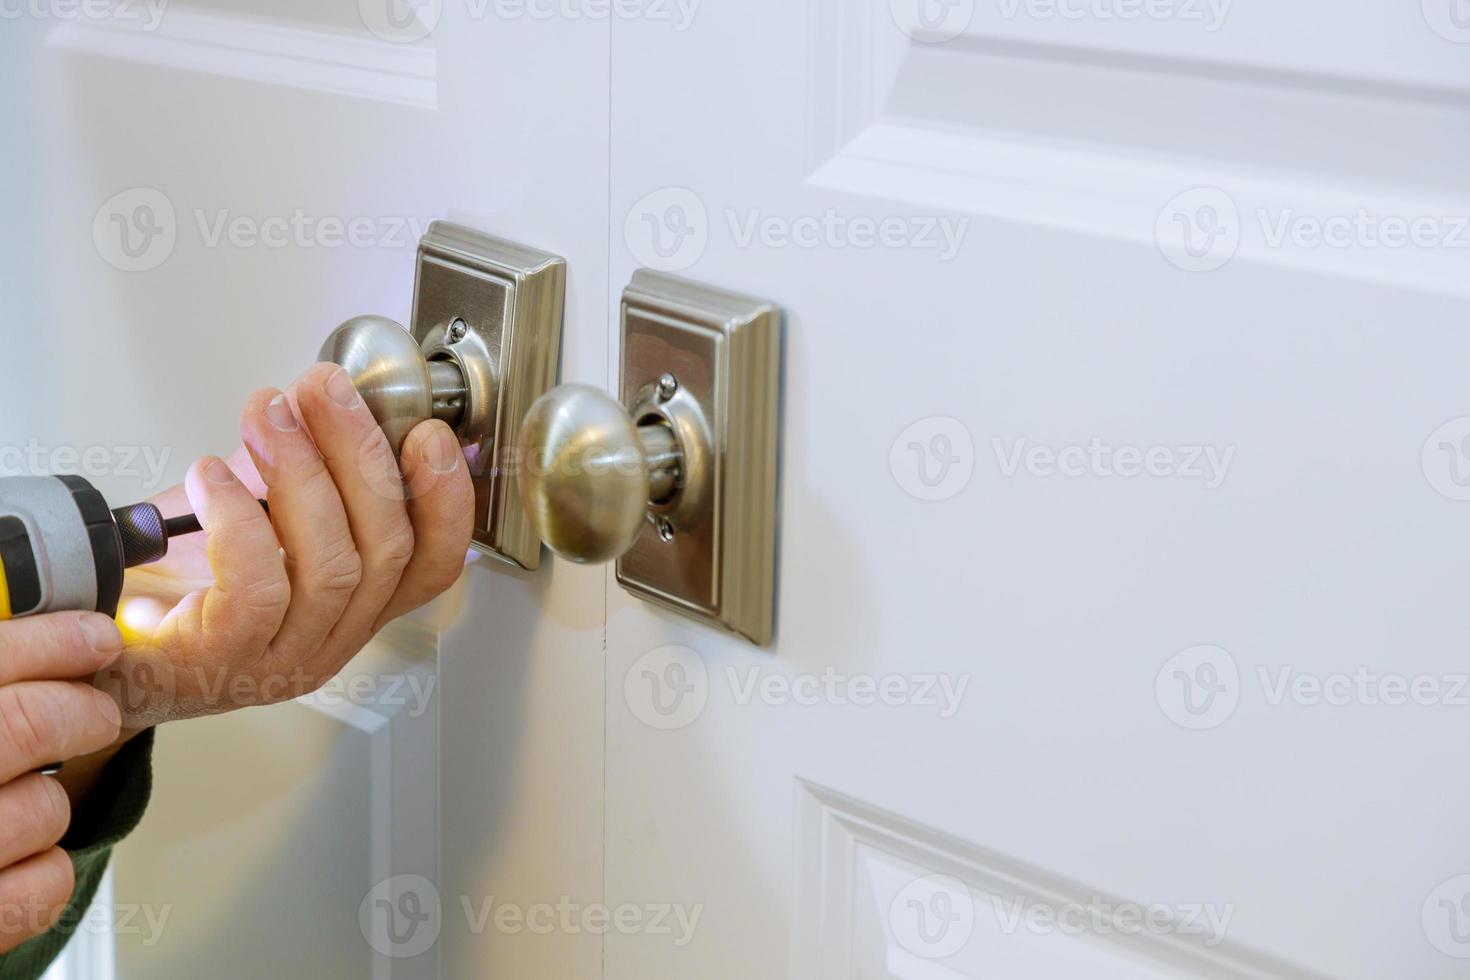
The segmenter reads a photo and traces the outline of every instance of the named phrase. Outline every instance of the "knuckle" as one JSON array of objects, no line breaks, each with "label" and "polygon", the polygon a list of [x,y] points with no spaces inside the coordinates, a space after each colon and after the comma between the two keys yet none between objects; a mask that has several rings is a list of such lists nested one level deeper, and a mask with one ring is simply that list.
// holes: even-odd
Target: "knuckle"
[{"label": "knuckle", "polygon": [[59,742],[60,719],[55,700],[36,687],[21,688],[0,688],[0,731],[17,757],[22,760],[36,760]]},{"label": "knuckle", "polygon": [[398,462],[386,437],[376,426],[364,438],[358,450],[358,465],[364,477],[375,484],[383,479],[399,480],[400,474]]},{"label": "knuckle", "polygon": [[283,573],[252,579],[236,592],[244,607],[257,612],[275,613],[289,606],[291,599],[291,589],[288,577]]},{"label": "knuckle", "polygon": [[53,843],[64,835],[70,820],[70,805],[66,793],[54,779],[36,774],[23,780],[23,804],[34,825],[45,837],[48,843]]},{"label": "knuckle", "polygon": [[73,865],[69,855],[59,848],[52,848],[38,857],[38,897],[45,903],[55,906],[63,906],[70,898],[76,885]]},{"label": "knuckle", "polygon": [[353,592],[360,585],[363,577],[363,562],[349,533],[344,531],[323,548],[307,576],[317,590],[329,593]]},{"label": "knuckle", "polygon": [[371,564],[375,574],[387,577],[401,577],[414,555],[415,538],[411,525],[405,520],[396,521],[391,529],[379,539],[371,559]]}]

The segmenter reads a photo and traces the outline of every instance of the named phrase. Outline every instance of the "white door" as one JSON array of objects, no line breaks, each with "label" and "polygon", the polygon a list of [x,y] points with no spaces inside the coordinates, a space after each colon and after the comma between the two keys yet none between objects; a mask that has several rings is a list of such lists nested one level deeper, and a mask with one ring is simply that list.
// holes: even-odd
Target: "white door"
[{"label": "white door", "polygon": [[[442,216],[566,256],[570,282],[561,377],[615,387],[618,294],[642,264],[775,300],[786,309],[777,638],[760,650],[628,597],[605,570],[549,560],[534,574],[476,561],[457,592],[365,653],[356,671],[435,684],[431,698],[282,706],[163,731],[154,812],[118,858],[121,974],[670,978],[1461,976],[1470,950],[1463,594],[1470,402],[1465,394],[1470,16],[1452,0],[1403,3],[973,0],[736,0],[618,5],[423,4],[436,30],[409,44],[398,5],[176,3],[157,22],[23,16],[6,66],[27,96],[6,111],[32,142],[5,148],[16,232],[7,242],[5,438],[57,463],[56,448],[103,446],[102,485],[120,499],[150,481],[144,448],[175,478],[194,455],[219,450],[249,389],[289,379],[335,322],[364,311],[407,316],[416,222]],[[365,219],[357,245],[323,242],[325,219]]]},{"label": "white door", "polygon": [[607,936],[607,978],[1460,977],[1470,956],[1466,590],[1470,217],[1470,10],[1449,2],[1261,2],[709,0],[682,32],[650,18],[613,23],[611,303],[636,264],[652,264],[779,302],[786,310],[777,640],[760,651],[609,590],[605,897],[612,907],[670,907],[698,925]]},{"label": "white door", "polygon": [[[191,459],[235,444],[239,409],[254,387],[284,384],[310,364],[330,328],[365,311],[408,320],[416,239],[430,220],[443,217],[565,256],[570,268],[562,376],[601,383],[607,360],[607,19],[535,18],[478,4],[170,2],[162,6],[16,5],[5,21],[7,91],[5,280],[4,446],[36,449],[5,464],[81,469],[120,505],[180,478]],[[532,575],[480,558],[438,607],[391,629],[349,669],[366,682],[329,689],[328,698],[165,727],[157,743],[155,800],[141,829],[118,853],[115,898],[120,976],[596,976],[600,937],[496,931],[482,913],[491,897],[565,895],[584,905],[601,898],[604,570],[552,566]],[[79,464],[65,450],[97,446],[103,453]],[[415,9],[435,25],[428,35],[413,28]]]}]

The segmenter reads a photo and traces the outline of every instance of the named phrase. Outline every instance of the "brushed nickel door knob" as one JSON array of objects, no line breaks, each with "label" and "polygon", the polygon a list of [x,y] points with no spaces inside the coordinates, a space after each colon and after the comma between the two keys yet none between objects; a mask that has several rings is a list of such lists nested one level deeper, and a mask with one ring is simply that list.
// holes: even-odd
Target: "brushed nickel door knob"
[{"label": "brushed nickel door knob", "polygon": [[338,364],[346,370],[362,398],[388,438],[396,456],[411,429],[428,418],[440,418],[456,429],[464,422],[467,394],[466,375],[456,362],[447,358],[430,359],[425,350],[401,324],[382,316],[365,315],[345,321],[326,338],[317,359]]},{"label": "brushed nickel door knob", "polygon": [[703,518],[707,503],[709,432],[696,403],[677,400],[677,382],[668,376],[640,392],[631,411],[596,387],[568,383],[537,398],[523,420],[518,438],[519,457],[524,467],[520,484],[525,511],[540,538],[557,554],[578,563],[603,563],[622,556],[632,546],[649,520],[667,537]]}]

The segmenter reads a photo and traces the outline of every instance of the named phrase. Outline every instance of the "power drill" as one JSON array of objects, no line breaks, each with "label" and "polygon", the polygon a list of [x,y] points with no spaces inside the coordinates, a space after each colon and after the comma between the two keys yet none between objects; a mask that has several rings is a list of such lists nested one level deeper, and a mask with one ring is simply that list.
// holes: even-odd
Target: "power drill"
[{"label": "power drill", "polygon": [[0,620],[62,610],[93,610],[116,617],[126,569],[162,559],[167,553],[169,538],[202,530],[196,515],[165,519],[157,507],[145,502],[110,510],[100,492],[81,476],[64,475],[0,477]]}]

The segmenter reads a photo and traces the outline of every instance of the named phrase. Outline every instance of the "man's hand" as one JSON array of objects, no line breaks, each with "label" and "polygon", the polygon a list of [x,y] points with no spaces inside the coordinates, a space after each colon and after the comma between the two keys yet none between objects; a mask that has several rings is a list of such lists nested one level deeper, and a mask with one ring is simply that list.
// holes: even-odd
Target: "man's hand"
[{"label": "man's hand", "polygon": [[[227,462],[210,456],[195,464],[184,483],[156,501],[167,515],[195,510],[208,533],[172,542],[165,561],[129,572],[124,603],[146,596],[170,609],[142,647],[130,646],[113,670],[114,692],[122,703],[126,729],[141,729],[162,721],[287,700],[312,692],[336,674],[387,621],[422,605],[452,585],[463,568],[472,532],[474,493],[460,447],[450,428],[438,420],[421,423],[405,438],[400,462],[344,371],[332,364],[317,364],[284,392],[266,388],[249,399],[242,416],[243,447]],[[268,496],[268,516],[256,496]]]},{"label": "man's hand", "polygon": [[92,686],[92,677],[112,663],[122,649],[122,639],[114,623],[100,614],[65,612],[0,623],[0,954],[49,929],[64,909],[73,890],[73,867],[69,855],[56,845],[67,829],[72,811],[67,791],[57,779],[34,773],[41,766],[103,752],[119,738],[120,713],[113,699]]}]

